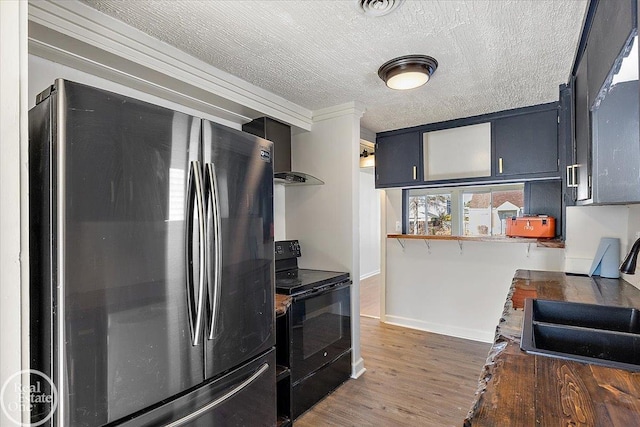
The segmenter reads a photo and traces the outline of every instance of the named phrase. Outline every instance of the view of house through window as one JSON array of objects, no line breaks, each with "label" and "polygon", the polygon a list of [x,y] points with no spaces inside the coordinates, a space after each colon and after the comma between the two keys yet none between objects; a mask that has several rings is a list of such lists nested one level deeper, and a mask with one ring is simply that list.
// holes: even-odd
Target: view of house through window
[{"label": "view of house through window", "polygon": [[408,215],[407,234],[433,235],[490,236],[504,235],[506,231],[506,218],[522,215],[524,208],[524,184],[509,184],[478,187],[463,187],[444,189],[410,189],[407,209]]}]

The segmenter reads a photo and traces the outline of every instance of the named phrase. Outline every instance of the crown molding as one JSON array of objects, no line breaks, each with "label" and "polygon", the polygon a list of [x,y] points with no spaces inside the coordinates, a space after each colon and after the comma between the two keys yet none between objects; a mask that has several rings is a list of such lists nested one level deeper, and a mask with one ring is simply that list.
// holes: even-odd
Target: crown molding
[{"label": "crown molding", "polygon": [[77,1],[48,1],[29,2],[29,52],[72,67],[87,70],[155,95],[240,123],[266,115],[307,131],[312,129],[313,115],[311,111],[199,60],[128,25]]},{"label": "crown molding", "polygon": [[342,116],[348,115],[352,115],[359,119],[361,118],[365,111],[364,105],[354,101],[346,103],[321,109],[313,111],[312,117],[314,122],[326,120]]}]

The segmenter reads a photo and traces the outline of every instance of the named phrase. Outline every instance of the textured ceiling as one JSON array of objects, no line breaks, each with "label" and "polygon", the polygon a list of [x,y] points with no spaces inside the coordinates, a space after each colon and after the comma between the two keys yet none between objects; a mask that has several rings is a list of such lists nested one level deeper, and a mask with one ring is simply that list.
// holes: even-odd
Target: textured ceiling
[{"label": "textured ceiling", "polygon": [[[372,17],[363,15],[352,0],[250,1],[148,1],[84,0],[91,6],[221,69],[311,110],[357,101],[367,107],[361,125],[375,132],[469,116],[558,100],[558,86],[568,79],[587,2],[583,0],[474,0],[470,1],[436,0],[424,1],[408,0],[388,16]],[[377,68],[389,59],[406,54],[426,54],[436,58],[440,65],[428,84],[420,88],[404,92],[389,90],[377,76]]]}]

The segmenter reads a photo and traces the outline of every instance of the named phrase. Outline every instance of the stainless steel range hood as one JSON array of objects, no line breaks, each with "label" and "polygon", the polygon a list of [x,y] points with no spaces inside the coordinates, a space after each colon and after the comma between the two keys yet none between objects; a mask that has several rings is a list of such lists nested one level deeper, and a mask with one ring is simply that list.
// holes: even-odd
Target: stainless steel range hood
[{"label": "stainless steel range hood", "polygon": [[300,172],[290,171],[288,172],[280,172],[274,173],[274,178],[275,182],[285,185],[321,185],[325,183],[323,181],[311,175]]},{"label": "stainless steel range hood", "polygon": [[279,184],[288,185],[320,185],[325,183],[321,180],[304,172],[291,171],[291,127],[268,117],[261,117],[243,125],[241,130],[272,141],[274,145],[273,155],[274,173],[274,182]]}]

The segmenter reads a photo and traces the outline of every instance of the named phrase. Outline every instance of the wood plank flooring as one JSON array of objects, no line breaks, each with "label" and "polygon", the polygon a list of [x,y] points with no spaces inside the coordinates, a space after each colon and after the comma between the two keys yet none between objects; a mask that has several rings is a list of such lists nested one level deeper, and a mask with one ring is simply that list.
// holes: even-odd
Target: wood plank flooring
[{"label": "wood plank flooring", "polygon": [[461,426],[473,401],[480,373],[491,344],[477,342],[414,330],[381,323],[376,319],[361,316],[361,348],[367,371],[359,379],[351,379],[294,422],[296,427],[343,426]]},{"label": "wood plank flooring", "polygon": [[380,316],[380,273],[360,281],[360,315],[365,316],[379,318]]}]

